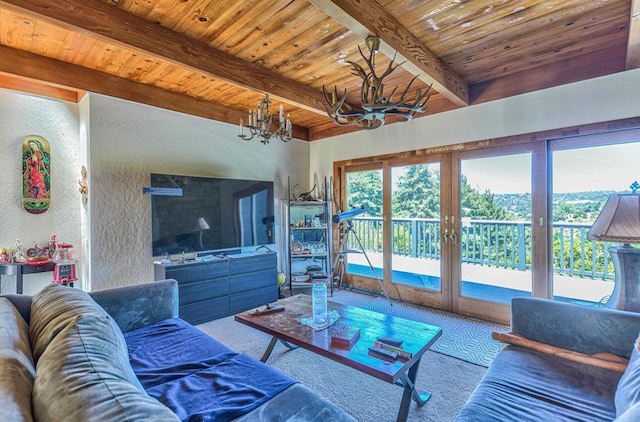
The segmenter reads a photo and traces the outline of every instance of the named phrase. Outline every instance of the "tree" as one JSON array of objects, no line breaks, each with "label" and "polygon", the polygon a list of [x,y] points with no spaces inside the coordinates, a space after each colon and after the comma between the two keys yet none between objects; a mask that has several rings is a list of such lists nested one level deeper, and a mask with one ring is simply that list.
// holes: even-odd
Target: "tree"
[{"label": "tree", "polygon": [[353,208],[364,206],[368,216],[375,217],[382,217],[382,174],[381,170],[371,170],[369,171],[351,172],[347,174],[346,204],[337,204],[343,208],[341,211],[345,211]]},{"label": "tree", "polygon": [[513,220],[513,215],[495,200],[495,195],[487,189],[482,193],[470,186],[465,176],[461,175],[460,181],[461,187],[461,216],[485,220]]},{"label": "tree", "polygon": [[440,183],[439,172],[432,168],[427,164],[409,166],[406,173],[398,178],[397,187],[392,198],[392,208],[394,217],[417,218],[438,218],[440,214]]}]

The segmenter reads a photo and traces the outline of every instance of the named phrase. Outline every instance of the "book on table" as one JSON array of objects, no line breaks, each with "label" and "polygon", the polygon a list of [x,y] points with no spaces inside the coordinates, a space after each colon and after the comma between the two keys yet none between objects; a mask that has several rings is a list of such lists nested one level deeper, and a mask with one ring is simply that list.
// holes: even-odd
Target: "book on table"
[{"label": "book on table", "polygon": [[332,328],[331,333],[331,342],[333,346],[351,348],[359,339],[361,335],[360,328],[343,324],[339,324]]},{"label": "book on table", "polygon": [[412,353],[408,351],[403,349],[399,346],[394,346],[379,339],[374,343],[374,347],[383,349],[397,354],[398,358],[405,360],[409,360],[413,357]]}]

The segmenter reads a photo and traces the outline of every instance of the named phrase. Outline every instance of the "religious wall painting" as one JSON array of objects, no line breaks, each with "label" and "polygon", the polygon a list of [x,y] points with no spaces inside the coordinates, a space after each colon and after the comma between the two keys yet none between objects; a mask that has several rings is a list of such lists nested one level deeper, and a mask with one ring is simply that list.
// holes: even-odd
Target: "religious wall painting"
[{"label": "religious wall painting", "polygon": [[30,213],[37,214],[44,213],[49,208],[51,196],[51,186],[50,147],[49,143],[44,137],[32,135],[25,137],[22,143],[22,201],[24,209]]}]

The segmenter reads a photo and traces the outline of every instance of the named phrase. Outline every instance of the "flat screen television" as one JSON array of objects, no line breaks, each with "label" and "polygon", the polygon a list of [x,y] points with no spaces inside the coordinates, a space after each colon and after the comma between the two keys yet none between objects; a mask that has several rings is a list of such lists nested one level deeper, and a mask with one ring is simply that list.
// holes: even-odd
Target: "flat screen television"
[{"label": "flat screen television", "polygon": [[152,221],[152,246],[153,256],[162,256],[170,254],[237,249],[274,243],[274,185],[272,181],[265,181],[159,174],[151,174],[151,187],[168,188],[180,188],[182,192],[181,196],[161,195],[151,195]]}]

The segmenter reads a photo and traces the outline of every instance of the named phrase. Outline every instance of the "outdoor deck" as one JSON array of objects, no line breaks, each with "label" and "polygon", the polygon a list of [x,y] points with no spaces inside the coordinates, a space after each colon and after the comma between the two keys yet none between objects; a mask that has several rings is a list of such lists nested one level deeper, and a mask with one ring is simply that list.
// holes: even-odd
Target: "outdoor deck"
[{"label": "outdoor deck", "polygon": [[[517,269],[492,267],[478,264],[462,263],[462,292],[464,296],[503,303],[510,303],[511,298],[518,296],[531,296],[532,273],[530,270],[521,271]],[[585,277],[560,275],[555,274],[553,282],[554,286],[554,299],[575,302],[580,304],[591,305],[600,303],[602,299],[611,294],[614,284],[612,280],[593,279]],[[393,255],[393,282],[427,289],[440,290],[439,263],[436,259],[414,258],[405,256]],[[348,256],[348,272],[369,276],[373,275],[364,255],[355,253]],[[376,270],[378,277],[382,277],[382,253],[367,252],[367,256]]]},{"label": "outdoor deck", "polygon": [[[462,296],[510,304],[512,297],[531,295],[532,283],[532,223],[525,221],[497,221],[462,218],[459,240],[461,256]],[[553,293],[554,299],[592,305],[604,302],[614,288],[614,269],[607,249],[615,244],[588,239],[588,233],[591,223],[553,222],[553,229]],[[393,218],[391,222],[392,242],[392,282],[440,291],[441,224],[438,218]],[[351,221],[346,249],[356,251],[364,249],[378,276],[382,278],[382,256],[383,220],[378,217],[359,217]],[[374,276],[363,253],[349,253],[347,271],[367,276]]]}]

